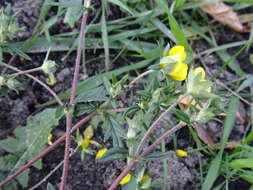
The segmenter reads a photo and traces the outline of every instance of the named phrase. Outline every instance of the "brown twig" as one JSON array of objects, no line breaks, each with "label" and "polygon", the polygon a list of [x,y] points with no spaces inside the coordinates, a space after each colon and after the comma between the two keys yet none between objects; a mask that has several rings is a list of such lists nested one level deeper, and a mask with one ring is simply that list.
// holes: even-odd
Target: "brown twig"
[{"label": "brown twig", "polygon": [[[59,97],[50,87],[40,80],[32,75],[27,73],[24,73],[24,75],[30,78],[42,86],[55,98],[58,103],[58,104],[63,105],[64,105],[60,98]],[[10,65],[4,63],[0,63],[0,65],[6,66],[5,67],[13,70],[19,72],[23,72],[23,71],[17,68]]]},{"label": "brown twig", "polygon": [[[83,47],[84,37],[85,37],[84,33],[86,26],[88,14],[88,12],[85,12],[83,15],[82,19],[81,28],[80,32],[78,45],[77,50],[77,54],[76,58],[74,74],[73,78],[71,91],[71,95],[69,103],[71,106],[73,103],[77,93],[77,86],[80,70],[81,56]],[[64,163],[61,181],[60,190],[64,190],[65,185],[67,181],[68,172],[69,164],[69,151],[71,143],[70,134],[71,134],[72,122],[72,113],[70,112],[69,111],[66,115],[66,135],[65,146],[64,159]]]},{"label": "brown twig", "polygon": [[169,130],[163,135],[160,137],[153,143],[144,150],[142,154],[135,159],[131,160],[127,166],[116,179],[107,190],[115,190],[119,184],[122,179],[128,174],[135,165],[137,163],[145,156],[154,150],[161,142],[163,140],[168,137],[169,137],[184,126],[185,126],[185,124],[180,122],[180,123],[175,126]]}]

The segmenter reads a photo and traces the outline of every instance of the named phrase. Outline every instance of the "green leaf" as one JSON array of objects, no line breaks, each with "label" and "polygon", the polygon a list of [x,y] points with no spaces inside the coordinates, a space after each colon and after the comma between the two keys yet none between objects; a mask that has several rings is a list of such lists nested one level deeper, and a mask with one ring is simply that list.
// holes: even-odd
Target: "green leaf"
[{"label": "green leaf", "polygon": [[148,155],[143,158],[145,160],[162,160],[168,158],[171,153],[171,151],[166,151],[168,152],[155,152]]},{"label": "green leaf", "polygon": [[174,9],[177,9],[184,5],[186,0],[176,0],[175,3]]},{"label": "green leaf", "polygon": [[114,160],[123,159],[127,157],[128,152],[125,148],[117,147],[116,148],[112,148],[108,150],[109,151],[105,153],[102,158],[101,158],[97,161],[103,163],[106,162],[112,161]]},{"label": "green leaf", "polygon": [[[71,6],[67,8],[67,11],[64,18],[64,23],[65,23],[69,24],[73,29],[75,22],[79,20],[83,12],[83,8],[84,8],[82,4],[82,0],[72,0],[73,3],[77,3],[76,4],[75,6]],[[68,1],[66,0],[62,0],[62,2]]]},{"label": "green leaf", "polygon": [[[202,190],[210,190],[219,174],[219,170],[222,159],[222,155],[224,151],[224,149],[223,147],[212,161],[209,167],[209,169],[206,177],[202,187]],[[239,105],[239,101],[238,98],[234,97],[233,97],[230,103],[227,111],[227,115],[224,126],[224,130],[222,140],[223,143],[226,143],[228,139],[230,133],[233,127],[234,122],[236,117],[236,113],[238,109]]]},{"label": "green leaf", "polygon": [[133,176],[132,175],[130,182],[124,185],[123,184],[122,190],[136,190],[137,188],[137,184],[138,186],[136,178]]},{"label": "green leaf", "polygon": [[133,15],[134,15],[134,14],[130,7],[129,7],[121,1],[119,0],[106,0],[109,2],[119,6],[120,7],[124,10]]},{"label": "green leaf", "polygon": [[94,88],[92,89],[80,94],[76,99],[75,102],[79,102],[77,103],[84,102],[89,102],[96,101],[101,102],[106,101],[108,100],[107,93],[107,92],[104,86],[100,86],[96,88]]},{"label": "green leaf", "polygon": [[236,91],[237,93],[248,87],[252,86],[253,84],[253,75],[249,75],[246,80],[245,79]]},{"label": "green leaf", "polygon": [[212,187],[215,181],[219,174],[219,170],[222,159],[223,150],[224,149],[220,150],[218,154],[216,156],[212,161],[209,167],[209,169],[206,177],[205,178],[204,182],[202,186],[201,190],[210,190]]},{"label": "green leaf", "polygon": [[19,183],[20,184],[21,184],[23,188],[26,188],[28,184],[29,177],[29,173],[30,169],[29,169],[25,171],[21,174],[21,175],[17,177],[17,179]]},{"label": "green leaf", "polygon": [[97,107],[97,105],[93,103],[88,103],[86,104],[77,104],[75,107],[74,114],[75,116],[79,116],[84,114],[88,114],[92,112],[96,111]]},{"label": "green leaf", "polygon": [[179,44],[185,47],[187,51],[192,52],[191,48],[179,25],[176,20],[173,16],[174,15],[172,15],[168,13],[169,24],[172,32],[178,44]]},{"label": "green leaf", "polygon": [[112,116],[108,115],[106,115],[105,120],[105,122],[103,126],[104,130],[104,141],[106,141],[110,138],[112,138],[113,142],[113,147],[123,147],[123,144],[121,138],[125,137],[125,133],[122,127]]},{"label": "green leaf", "polygon": [[21,141],[21,140],[11,137],[8,138],[0,141],[0,148],[10,153],[17,154],[19,152],[24,150],[25,146],[24,142]]},{"label": "green leaf", "polygon": [[106,2],[104,1],[102,1],[102,14],[101,23],[102,37],[104,49],[105,55],[105,66],[107,71],[109,70],[110,66],[110,57],[109,46],[108,33],[106,19],[105,11],[106,7]]},{"label": "green leaf", "polygon": [[[253,172],[252,171],[244,170],[242,174],[240,174],[240,177],[246,181],[247,181],[252,184],[253,184]],[[252,190],[252,187],[249,189]]]},{"label": "green leaf", "polygon": [[234,169],[244,169],[249,168],[253,169],[253,158],[247,158],[243,159],[237,159],[230,162],[229,165],[231,167]]},{"label": "green leaf", "polygon": [[[19,131],[19,133],[20,137],[24,137],[23,138],[21,142],[25,142],[26,150],[23,152],[15,166],[13,167],[12,171],[14,171],[18,168],[23,165],[28,161],[29,161],[42,151],[43,147],[47,142],[47,138],[52,129],[52,127],[58,125],[59,118],[60,119],[63,115],[63,114],[56,118],[55,116],[56,114],[57,109],[56,108],[52,109],[51,108],[43,111],[32,117],[27,121],[27,125],[24,127],[18,129],[17,135]],[[23,131],[23,135],[21,131],[21,129]],[[36,167],[40,167],[37,164]]]}]

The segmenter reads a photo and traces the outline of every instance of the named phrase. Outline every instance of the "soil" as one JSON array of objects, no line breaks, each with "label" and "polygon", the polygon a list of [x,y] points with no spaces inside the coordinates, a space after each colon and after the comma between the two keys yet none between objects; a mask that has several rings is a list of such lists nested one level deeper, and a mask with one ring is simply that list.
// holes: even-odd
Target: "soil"
[{"label": "soil", "polygon": [[[29,79],[23,82],[25,89],[17,94],[15,92],[11,92],[9,97],[0,97],[0,140],[10,136],[16,127],[25,125],[27,117],[39,111],[38,105],[51,99],[51,96],[40,86]],[[67,189],[72,190],[99,190],[106,189],[125,166],[125,161],[116,161],[106,164],[100,164],[94,161],[94,157],[90,156],[83,162],[80,158],[80,154],[76,153],[71,157]],[[186,158],[178,158],[173,150],[167,161],[169,171],[167,180],[167,190],[185,190],[200,189],[200,183],[198,173],[198,168],[199,164],[208,162],[208,157],[200,153],[192,153]],[[14,12],[19,12],[18,17],[20,25],[26,28],[25,31],[18,33],[17,40],[24,40],[30,37],[38,16],[41,4],[40,0],[35,1],[15,0],[7,0],[0,3],[0,7],[11,3]],[[75,61],[75,53],[72,53],[66,60],[62,61],[62,57],[66,55],[63,53],[50,53],[49,59],[56,60],[58,66],[56,74],[57,84],[52,88],[57,94],[70,88],[73,71],[73,65]],[[32,167],[29,180],[29,187],[35,185],[63,160],[64,150],[63,143],[60,147],[50,153],[42,159],[44,167],[40,170]],[[81,76],[91,76],[104,70],[104,62],[99,57],[103,57],[103,52],[98,52],[88,51],[87,54],[90,58],[98,57],[92,64],[87,65],[87,70]],[[240,110],[241,115],[245,120],[245,124],[237,123],[232,132],[230,139],[235,141],[240,140],[245,133],[249,112],[249,108],[242,104]],[[13,65],[23,70],[32,68],[41,65],[45,57],[45,54],[32,54],[32,63],[16,58]],[[178,133],[178,148],[189,149],[195,148],[194,143],[189,134],[189,130],[185,128]],[[211,73],[215,73],[222,63],[215,54],[211,54],[202,58],[202,62],[196,60],[196,64],[205,64],[209,69]],[[242,69],[247,73],[253,73],[253,68],[249,60],[250,53],[253,53],[253,47],[242,53],[237,60]],[[220,35],[216,37],[219,44],[243,40],[247,40],[248,35],[241,35],[228,31],[227,35]],[[222,129],[220,124],[216,122],[210,122],[204,126],[218,143],[222,133]],[[148,163],[149,168],[155,179],[163,176],[163,163],[159,161],[153,161]],[[249,185],[245,181],[238,180],[231,184],[230,190],[243,190],[248,189]],[[219,76],[218,80],[225,82],[235,79],[235,75],[232,71],[228,69]],[[48,181],[56,187],[60,182],[62,167],[50,177]],[[195,52],[200,52],[209,48],[207,44],[203,41],[194,41],[193,48]],[[52,31],[59,32],[71,30],[60,21]],[[60,125],[54,132],[54,136],[59,136],[65,131],[64,122],[62,120]],[[42,73],[36,73],[35,76],[44,81],[46,76]],[[232,55],[241,47],[231,48],[227,51]],[[170,148],[174,146],[171,140],[166,140],[166,146]],[[36,189],[46,189],[46,182]],[[5,63],[10,59],[10,55],[4,55]],[[102,137],[98,137],[97,142],[103,142]],[[113,7],[120,16],[119,10]],[[4,70],[0,66],[0,73]],[[106,143],[107,147],[110,147],[110,143]],[[109,18],[116,16],[110,15]]]}]

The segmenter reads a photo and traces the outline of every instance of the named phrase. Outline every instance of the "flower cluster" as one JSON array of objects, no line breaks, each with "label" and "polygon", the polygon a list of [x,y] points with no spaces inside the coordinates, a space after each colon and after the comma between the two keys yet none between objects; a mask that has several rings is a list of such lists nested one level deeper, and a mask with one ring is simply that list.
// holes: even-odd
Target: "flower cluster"
[{"label": "flower cluster", "polygon": [[188,65],[183,62],[186,60],[187,55],[184,47],[180,45],[176,45],[169,50],[166,49],[163,56],[160,61],[160,67],[167,76],[172,79],[178,81],[183,81],[187,79],[187,92],[190,94],[201,95],[209,93],[211,93],[211,82],[206,80],[206,76],[205,71],[202,67],[198,67],[193,70],[190,70],[189,75],[188,72]]}]

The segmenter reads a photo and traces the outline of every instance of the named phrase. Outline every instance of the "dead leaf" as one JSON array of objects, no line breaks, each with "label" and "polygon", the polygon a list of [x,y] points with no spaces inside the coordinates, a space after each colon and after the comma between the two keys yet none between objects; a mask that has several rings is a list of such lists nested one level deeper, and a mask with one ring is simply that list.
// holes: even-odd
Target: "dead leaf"
[{"label": "dead leaf", "polygon": [[[194,125],[194,129],[195,129],[197,134],[201,141],[202,140],[210,149],[214,150],[221,149],[223,146],[214,142],[212,138],[208,132],[203,128],[203,124],[195,123]],[[226,146],[223,148],[229,149],[233,149],[237,147],[237,145],[235,145],[239,142],[230,141],[232,142],[228,142]]]},{"label": "dead leaf", "polygon": [[[193,107],[194,105],[197,110],[201,110],[202,108],[193,98],[191,95],[188,95],[184,97],[179,103],[179,107],[184,110],[185,109],[187,109],[189,105],[190,103]],[[207,105],[206,103],[202,101],[201,104],[202,102],[202,106],[206,106]],[[180,96],[179,98],[180,100],[182,96]]]},{"label": "dead leaf", "polygon": [[[243,25],[240,20],[239,17],[236,12],[234,12],[232,8],[222,2],[218,2],[205,6],[203,6],[201,7],[203,11],[207,13],[211,16],[216,20],[225,25],[228,26],[236,31],[241,32],[250,32],[250,27],[246,26],[243,26]],[[192,0],[195,2],[204,2],[207,0]]]},{"label": "dead leaf", "polygon": [[215,144],[213,140],[208,133],[203,127],[203,124],[195,124],[194,127],[196,131],[199,138],[207,145],[208,145],[209,148],[214,149],[213,145]]}]

